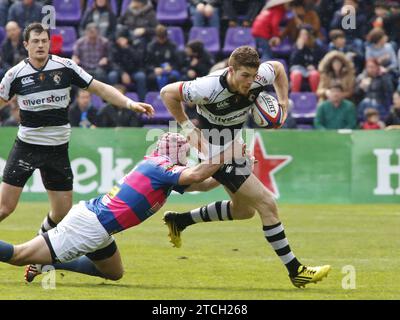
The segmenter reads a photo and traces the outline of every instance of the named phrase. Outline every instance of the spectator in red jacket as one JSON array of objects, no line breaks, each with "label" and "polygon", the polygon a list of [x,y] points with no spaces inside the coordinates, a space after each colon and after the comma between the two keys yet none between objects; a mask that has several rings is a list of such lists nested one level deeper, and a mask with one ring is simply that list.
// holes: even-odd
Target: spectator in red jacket
[{"label": "spectator in red jacket", "polygon": [[284,4],[276,6],[270,7],[269,8],[268,3],[264,8],[258,15],[255,19],[252,28],[252,36],[256,39],[257,47],[262,52],[261,57],[262,60],[267,60],[272,58],[271,46],[275,45],[273,40],[279,38],[280,33],[279,26],[281,22],[284,18],[289,4]]}]

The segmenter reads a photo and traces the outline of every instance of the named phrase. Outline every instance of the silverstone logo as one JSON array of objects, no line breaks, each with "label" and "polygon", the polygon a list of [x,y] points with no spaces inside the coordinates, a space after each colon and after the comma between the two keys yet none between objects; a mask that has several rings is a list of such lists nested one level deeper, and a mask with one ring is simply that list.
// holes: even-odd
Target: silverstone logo
[{"label": "silverstone logo", "polygon": [[39,99],[26,99],[22,101],[22,103],[24,106],[31,107],[42,105],[44,104],[57,103],[62,101],[66,101],[68,98],[68,96],[66,94],[61,96],[57,96],[51,95],[51,96]]},{"label": "silverstone logo", "polygon": [[203,110],[204,109],[199,109],[200,112],[199,113],[207,118],[211,121],[218,124],[223,124],[221,125],[234,121],[239,120],[247,115],[248,109],[243,110],[243,111],[230,116],[216,116]]}]

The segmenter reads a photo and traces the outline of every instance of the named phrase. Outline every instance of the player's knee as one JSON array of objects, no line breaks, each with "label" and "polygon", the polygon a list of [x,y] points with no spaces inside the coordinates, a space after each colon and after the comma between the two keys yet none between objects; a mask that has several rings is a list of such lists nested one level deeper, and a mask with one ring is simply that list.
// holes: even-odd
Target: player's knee
[{"label": "player's knee", "polygon": [[242,218],[240,219],[251,219],[255,214],[255,210],[251,208],[247,208],[243,210],[242,211]]},{"label": "player's knee", "polygon": [[278,215],[278,210],[276,202],[274,198],[268,193],[264,193],[263,198],[256,202],[256,208],[258,212],[259,212],[261,216],[273,216],[277,217]]},{"label": "player's knee", "polygon": [[29,251],[28,248],[23,245],[16,245],[18,246],[14,246],[14,252],[12,257],[9,262],[11,264],[17,266],[22,266],[26,265],[26,261],[28,254]]},{"label": "player's knee", "polygon": [[243,220],[252,218],[255,214],[255,209],[250,207],[245,207],[235,206],[233,203],[231,206],[231,213],[235,221],[236,220]]},{"label": "player's knee", "polygon": [[267,208],[268,206],[269,211],[272,215],[277,216],[277,214],[278,210],[276,201],[272,198],[269,198],[264,200],[264,204]]}]

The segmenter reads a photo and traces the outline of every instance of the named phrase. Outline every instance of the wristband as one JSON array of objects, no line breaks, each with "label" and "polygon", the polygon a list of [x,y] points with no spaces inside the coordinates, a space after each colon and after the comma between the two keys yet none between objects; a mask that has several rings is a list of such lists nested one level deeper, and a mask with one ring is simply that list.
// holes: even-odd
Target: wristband
[{"label": "wristband", "polygon": [[126,104],[127,109],[132,110],[132,106],[131,108],[133,101],[131,99],[127,99]]}]

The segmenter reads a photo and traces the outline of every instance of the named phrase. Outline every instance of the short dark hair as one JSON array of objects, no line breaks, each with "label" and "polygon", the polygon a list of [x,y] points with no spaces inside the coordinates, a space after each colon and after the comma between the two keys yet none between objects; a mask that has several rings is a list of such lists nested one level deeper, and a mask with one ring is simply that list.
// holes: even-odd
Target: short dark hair
[{"label": "short dark hair", "polygon": [[367,40],[372,43],[375,44],[377,43],[386,35],[384,31],[380,28],[373,28],[367,35]]},{"label": "short dark hair", "polygon": [[161,24],[160,24],[156,26],[155,31],[156,37],[165,39],[168,38],[168,31],[167,27]]},{"label": "short dark hair", "polygon": [[48,35],[49,41],[50,39],[50,30],[44,25],[40,23],[36,22],[34,22],[25,27],[23,34],[23,37],[24,41],[28,42],[29,41],[31,32],[39,33],[46,32]]},{"label": "short dark hair", "polygon": [[345,34],[342,30],[338,29],[335,29],[331,30],[329,34],[329,39],[330,37],[331,41],[334,41],[339,38],[345,38]]},{"label": "short dark hair", "polygon": [[203,42],[202,42],[198,40],[194,40],[192,41],[187,43],[186,47],[191,49],[194,53],[196,53],[200,54],[204,52],[204,46]]},{"label": "short dark hair", "polygon": [[368,109],[367,107],[364,111],[364,115],[366,118],[371,116],[374,115],[379,115],[379,111],[377,109],[370,107]]},{"label": "short dark hair", "polygon": [[236,70],[240,68],[242,66],[250,68],[254,68],[258,69],[260,64],[260,60],[259,55],[256,49],[250,46],[242,46],[237,48],[236,48],[232,53],[229,58],[228,65],[233,67]]}]

